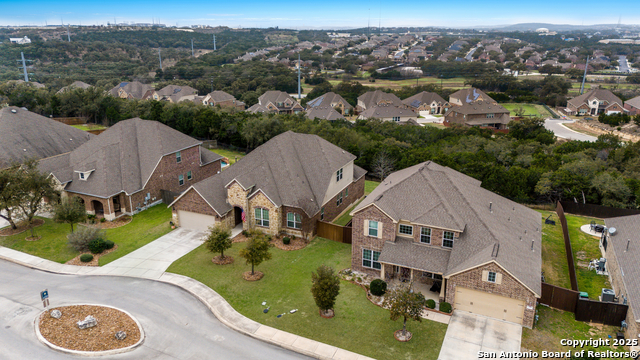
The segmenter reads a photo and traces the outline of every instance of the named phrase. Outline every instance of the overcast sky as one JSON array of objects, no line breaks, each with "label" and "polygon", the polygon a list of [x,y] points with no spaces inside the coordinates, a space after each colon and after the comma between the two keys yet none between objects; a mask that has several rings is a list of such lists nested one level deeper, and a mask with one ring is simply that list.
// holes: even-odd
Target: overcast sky
[{"label": "overcast sky", "polygon": [[229,1],[168,1],[164,0],[146,1],[132,1],[116,0],[106,1],[80,0],[60,1],[34,0],[0,0],[0,25],[37,25],[66,23],[87,25],[113,23],[114,19],[118,22],[159,22],[167,25],[178,26],[199,24],[215,26],[246,27],[316,28],[351,27],[366,27],[368,23],[376,27],[380,23],[383,27],[400,26],[430,26],[463,27],[512,24],[528,22],[581,25],[596,24],[615,24],[621,19],[622,24],[640,24],[640,6],[636,0],[619,0],[603,7],[603,1],[589,0],[567,0],[513,1],[509,0],[475,1],[466,0],[440,1],[409,0],[396,2],[375,0],[339,1],[335,0],[315,1],[261,1],[251,0]]}]

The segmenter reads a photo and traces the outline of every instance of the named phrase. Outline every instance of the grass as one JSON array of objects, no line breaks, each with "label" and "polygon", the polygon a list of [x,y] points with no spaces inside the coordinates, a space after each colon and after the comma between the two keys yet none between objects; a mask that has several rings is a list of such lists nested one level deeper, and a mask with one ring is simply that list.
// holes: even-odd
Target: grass
[{"label": "grass", "polygon": [[104,126],[97,124],[81,124],[77,125],[70,125],[73,127],[82,130],[86,131],[93,130],[102,130],[108,128]]},{"label": "grass", "polygon": [[[210,261],[214,255],[201,246],[171,265],[167,271],[191,277],[205,284],[220,294],[240,313],[260,323],[305,337],[378,359],[437,359],[446,329],[446,325],[425,320],[420,323],[408,321],[407,328],[414,334],[410,342],[402,343],[394,339],[393,332],[402,328],[401,320],[394,322],[389,319],[389,312],[368,302],[363,288],[341,280],[341,289],[334,308],[336,315],[333,319],[322,319],[311,295],[311,274],[320,264],[326,264],[338,270],[350,267],[351,245],[339,243],[317,237],[305,249],[296,251],[283,251],[276,248],[271,249],[272,259],[257,266],[256,270],[264,272],[265,277],[255,283],[243,280],[242,273],[251,269],[237,254],[246,244],[236,243],[226,254],[236,258],[232,265],[218,266]],[[269,313],[263,314],[263,300],[271,307]],[[299,309],[295,314],[288,314],[291,309]],[[281,319],[275,315],[286,313]]]},{"label": "grass", "polygon": [[365,195],[367,195],[371,193],[380,183],[380,182],[375,181],[365,180]]},{"label": "grass", "polygon": [[235,157],[237,156],[238,160],[239,159],[246,155],[244,152],[237,151],[225,149],[211,149],[211,151],[228,158],[230,162],[230,166],[236,162]]},{"label": "grass", "polygon": [[[599,247],[599,239],[584,233],[580,230],[580,226],[588,224],[593,220],[602,225],[603,220],[566,214],[576,270],[576,274],[579,290],[588,293],[590,299],[597,300],[602,288],[612,288],[606,276],[597,275],[595,271],[587,269],[590,260],[602,257]],[[545,279],[547,283],[565,288],[571,289],[561,224],[555,212],[545,211],[540,211],[545,219],[551,213],[551,219],[557,221],[555,226],[543,224],[542,243],[542,269],[545,274]]]},{"label": "grass", "polygon": [[438,123],[423,123],[422,125],[430,127],[434,127],[436,128],[443,129],[447,127],[442,124]]},{"label": "grass", "polygon": [[344,226],[352,219],[352,215],[349,215],[353,209],[365,198],[363,198],[359,200],[351,207],[341,216],[335,220],[332,222],[337,225]]},{"label": "grass", "polygon": [[533,116],[546,118],[547,117],[552,116],[543,106],[534,104],[520,103],[503,103],[499,105],[501,105],[511,112],[509,116],[516,116],[515,110],[521,107],[525,110],[524,116]]},{"label": "grass", "polygon": [[[591,339],[607,339],[610,334],[614,339],[618,327],[575,321],[573,313],[550,308],[543,306],[537,306],[539,318],[538,324],[532,329],[523,328],[522,342],[521,346],[525,349],[538,352],[540,355],[542,351],[560,351],[565,352],[569,350],[576,351],[582,350],[582,348],[575,349],[560,345],[560,339],[584,340]],[[609,347],[599,347],[596,351],[617,350],[622,351],[622,347],[617,348]],[[588,346],[584,349],[590,350]]]},{"label": "grass", "polygon": [[[171,210],[162,205],[158,205],[133,216],[132,222],[122,227],[106,230],[107,238],[113,241],[118,245],[118,249],[100,259],[100,265],[103,265],[127,254],[169,232],[170,228]],[[67,245],[67,236],[71,230],[69,224],[55,223],[50,219],[42,218],[46,224],[36,228],[36,234],[42,238],[31,243],[24,239],[30,235],[29,231],[7,237],[0,237],[0,245],[36,256],[60,263],[65,263],[80,254]]]}]

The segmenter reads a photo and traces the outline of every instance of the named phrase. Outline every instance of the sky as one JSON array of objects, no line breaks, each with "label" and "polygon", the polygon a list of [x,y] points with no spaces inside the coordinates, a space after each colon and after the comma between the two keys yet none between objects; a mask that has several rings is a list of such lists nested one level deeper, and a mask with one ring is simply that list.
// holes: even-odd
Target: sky
[{"label": "sky", "polygon": [[616,24],[620,20],[622,24],[640,24],[640,7],[635,0],[619,0],[604,7],[602,0],[543,0],[535,1],[491,0],[479,1],[465,0],[443,1],[408,0],[402,1],[361,0],[351,1],[327,0],[321,2],[282,0],[278,1],[250,0],[226,1],[176,0],[134,1],[115,0],[101,1],[0,0],[0,26],[15,25],[37,25],[69,23],[76,25],[101,24],[131,22],[149,23],[154,22],[173,26],[202,25],[238,27],[273,27],[301,29],[306,28],[363,28],[369,24],[373,27],[425,26],[431,26],[456,28],[480,26],[503,25],[532,22],[581,25],[600,24]]}]

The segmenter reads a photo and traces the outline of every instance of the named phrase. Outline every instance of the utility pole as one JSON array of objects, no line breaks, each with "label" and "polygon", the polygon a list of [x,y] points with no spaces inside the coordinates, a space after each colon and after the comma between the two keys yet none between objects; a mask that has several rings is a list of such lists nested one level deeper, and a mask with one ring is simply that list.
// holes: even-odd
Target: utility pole
[{"label": "utility pole", "polygon": [[582,82],[580,91],[580,95],[582,95],[584,90],[584,87],[586,79],[588,67],[589,60],[589,56],[587,55],[586,63],[585,65],[585,69]]},{"label": "utility pole", "polygon": [[301,97],[301,78],[300,74],[301,70],[300,61],[300,55],[299,53],[298,66],[298,98],[300,101]]},{"label": "utility pole", "polygon": [[158,49],[159,59],[160,68],[161,72],[163,70],[162,65],[161,50],[161,48]]},{"label": "utility pole", "polygon": [[214,51],[218,50],[216,48],[216,38],[214,34],[213,37]]},{"label": "utility pole", "polygon": [[69,25],[68,23],[67,28],[68,42],[70,42],[70,36]]},{"label": "utility pole", "polygon": [[25,58],[23,52],[21,52],[21,60],[17,60],[17,61],[22,63],[22,67],[18,67],[23,69],[24,79],[25,82],[29,82],[28,74],[27,70],[28,68],[26,64],[27,61],[31,62],[31,60],[25,60]]},{"label": "utility pole", "polygon": [[191,39],[192,56],[193,58],[194,56],[194,52],[193,39]]}]

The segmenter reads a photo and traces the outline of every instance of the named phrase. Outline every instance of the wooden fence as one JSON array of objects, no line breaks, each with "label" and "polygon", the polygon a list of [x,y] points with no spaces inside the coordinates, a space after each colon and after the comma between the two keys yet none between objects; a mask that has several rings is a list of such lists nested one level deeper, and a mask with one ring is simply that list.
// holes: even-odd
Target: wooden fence
[{"label": "wooden fence", "polygon": [[579,296],[579,292],[577,291],[571,290],[545,283],[541,283],[541,296],[539,300],[540,303],[555,308],[566,311],[575,312]]},{"label": "wooden fence", "polygon": [[177,192],[174,192],[166,190],[161,190],[161,196],[164,203],[168,205],[172,203],[181,193]]},{"label": "wooden fence", "polygon": [[566,254],[568,265],[569,274],[572,290],[579,291],[578,287],[573,255],[571,243],[568,231],[568,227],[566,219],[564,214],[564,210],[561,203],[557,202],[556,211],[562,226]]},{"label": "wooden fence", "polygon": [[633,215],[640,214],[640,210],[636,209],[628,209],[616,208],[598,205],[588,204],[584,204],[573,202],[561,201],[563,208],[567,213],[579,215],[604,219],[614,217]]},{"label": "wooden fence", "polygon": [[352,228],[338,225],[323,221],[317,221],[317,235],[324,238],[343,243],[350,244],[352,243]]},{"label": "wooden fence", "polygon": [[626,319],[628,309],[628,305],[609,302],[603,302],[585,299],[579,299],[575,313],[575,319],[579,321],[601,323],[606,325],[615,326],[621,326],[622,321]]},{"label": "wooden fence", "polygon": [[53,118],[51,119],[62,123],[63,123],[67,125],[79,125],[88,123],[86,118],[78,117],[59,117],[57,118]]}]

